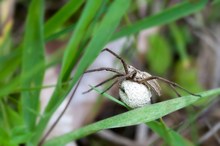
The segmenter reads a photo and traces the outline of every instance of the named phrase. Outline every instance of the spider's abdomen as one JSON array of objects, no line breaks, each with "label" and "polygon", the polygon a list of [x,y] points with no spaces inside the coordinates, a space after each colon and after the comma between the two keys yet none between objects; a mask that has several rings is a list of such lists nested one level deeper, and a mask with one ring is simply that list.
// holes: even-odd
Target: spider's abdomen
[{"label": "spider's abdomen", "polygon": [[150,91],[145,85],[135,82],[128,80],[126,80],[122,82],[120,86],[119,93],[121,100],[127,105],[132,108],[136,108],[141,107],[147,104],[150,104],[151,102],[151,97],[152,95]]}]

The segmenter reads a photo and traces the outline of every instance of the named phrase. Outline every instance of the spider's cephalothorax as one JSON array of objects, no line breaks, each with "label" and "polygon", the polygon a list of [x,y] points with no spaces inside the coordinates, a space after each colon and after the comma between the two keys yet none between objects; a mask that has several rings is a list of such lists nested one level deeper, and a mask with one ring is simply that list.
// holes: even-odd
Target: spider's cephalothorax
[{"label": "spider's cephalothorax", "polygon": [[[103,68],[94,69],[85,71],[85,73],[100,71],[107,71],[115,73],[115,75],[108,79],[107,79],[94,87],[98,87],[112,80],[115,80],[107,89],[102,92],[104,92],[110,89],[113,85],[118,84],[119,84],[119,94],[123,102],[129,106],[129,107],[134,108],[140,107],[145,105],[151,103],[151,97],[152,95],[151,90],[153,90],[159,97],[161,94],[160,90],[160,86],[157,81],[161,81],[169,85],[174,92],[179,96],[180,96],[176,89],[177,88],[181,89],[190,94],[195,96],[199,96],[192,93],[187,90],[179,85],[166,79],[157,76],[153,76],[146,72],[141,71],[130,65],[126,64],[124,60],[119,56],[112,51],[106,48],[101,52],[106,51],[107,51],[113,55],[120,60],[123,66],[124,70],[124,72],[120,72],[120,71],[113,68],[101,67]],[[87,91],[83,93],[91,92],[92,88]]]},{"label": "spider's cephalothorax", "polygon": [[149,89],[152,89],[159,97],[161,94],[160,90],[160,85],[158,84],[157,79],[147,80],[144,79],[148,79],[148,78],[153,76],[149,74],[149,73],[141,71],[130,65],[127,65],[128,71],[130,73],[135,72],[135,73],[132,79],[130,80],[134,80],[132,81],[143,84]]},{"label": "spider's cephalothorax", "polygon": [[145,79],[147,79],[152,76],[149,73],[145,72],[143,72],[130,65],[127,65],[128,73],[128,74],[132,74],[126,79],[119,83],[119,94],[122,101],[127,105],[132,108],[136,108],[141,107],[145,105],[150,104],[152,100],[151,98],[152,98],[151,90],[152,90],[159,96],[161,95],[160,91],[160,87],[156,79],[148,80],[150,81],[145,81]]}]

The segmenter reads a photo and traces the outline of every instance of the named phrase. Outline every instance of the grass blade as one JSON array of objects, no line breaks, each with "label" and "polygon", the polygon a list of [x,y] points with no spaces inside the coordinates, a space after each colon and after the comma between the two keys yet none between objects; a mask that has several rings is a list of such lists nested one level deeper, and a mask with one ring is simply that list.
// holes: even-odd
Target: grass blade
[{"label": "grass blade", "polygon": [[129,0],[122,0],[120,1],[116,1],[113,3],[112,4],[108,11],[108,13],[106,14],[99,27],[96,31],[93,38],[89,44],[85,51],[85,53],[79,63],[79,66],[73,79],[73,83],[75,84],[75,83],[83,73],[86,69],[95,59],[101,51],[106,44],[107,44],[110,39],[112,35],[116,29],[122,17],[125,13],[129,6],[130,2]]},{"label": "grass blade", "polygon": [[[108,41],[115,30],[120,21],[122,17],[125,13],[128,8],[129,4],[129,1],[124,0],[122,1],[117,1],[113,3],[108,12],[102,21],[99,28],[97,28],[93,38],[86,49],[85,52],[80,61],[77,70],[76,68],[76,72],[73,78],[68,92],[67,91],[67,95],[79,78],[84,72],[89,65],[90,64],[93,62],[103,48],[104,46]],[[122,10],[121,6],[125,6],[124,7]],[[56,103],[52,104],[50,105],[52,106]],[[63,98],[65,97],[67,96],[63,96]],[[57,99],[56,102],[57,104]]]},{"label": "grass blade", "polygon": [[[129,35],[135,34],[136,33],[144,29],[145,29],[156,26],[161,25],[167,24],[174,21],[179,19],[183,17],[194,13],[200,10],[205,7],[205,5],[207,2],[207,0],[200,0],[202,1],[193,2],[193,3],[189,1],[188,2],[184,2],[180,4],[178,4],[159,13],[153,16],[148,17],[135,23],[132,25],[126,26],[120,31],[115,34],[112,38],[112,40]],[[53,36],[52,34],[51,38],[48,38],[49,40],[57,37],[61,34],[63,34],[69,32],[69,28],[67,28],[63,30],[56,36]],[[186,11],[183,10],[186,8]]]},{"label": "grass blade", "polygon": [[[57,91],[53,96],[45,111],[45,115],[40,121],[37,127],[37,130],[34,137],[33,137],[32,141],[35,145],[37,143],[50,118],[54,112],[62,102],[71,90],[72,88],[83,73],[86,68],[92,63],[109,40],[119,24],[122,18],[122,17],[126,12],[128,8],[131,1],[129,0],[121,0],[119,1],[115,1],[111,3],[111,5],[103,19],[101,21],[99,26],[94,33],[92,39],[89,43],[85,51],[85,52],[80,61],[77,69],[70,86],[65,92],[61,90],[57,90]],[[62,74],[62,78],[66,75]],[[69,66],[69,63],[65,64]]]},{"label": "grass blade", "polygon": [[94,90],[100,94],[104,95],[106,97],[110,100],[117,103],[118,104],[127,108],[128,109],[130,109],[126,104],[113,97],[108,94],[104,92],[105,93],[101,93],[103,92],[98,89],[92,86],[89,87],[93,88],[93,90]]},{"label": "grass blade", "polygon": [[189,141],[183,137],[178,133],[167,127],[161,123],[156,121],[152,121],[147,123],[147,126],[151,129],[167,142],[170,146],[193,146],[193,144]]},{"label": "grass blade", "polygon": [[[174,131],[165,125],[166,124],[162,122],[164,121],[159,122],[155,121],[151,121],[146,123],[148,127],[156,133],[162,138],[171,146],[193,146],[193,145],[190,141],[186,139],[178,133]],[[98,93],[103,95],[114,102],[115,102],[125,107],[130,110],[130,108],[125,105],[125,104],[114,97],[106,93],[101,94],[103,92],[98,89],[93,87],[94,90]],[[199,102],[202,101],[207,100],[207,98],[203,98],[199,100]]]},{"label": "grass blade", "polygon": [[181,58],[181,62],[182,61],[188,62],[189,58],[187,54],[187,52],[186,48],[187,44],[186,40],[184,40],[183,32],[182,34],[181,31],[181,27],[179,26],[175,23],[171,23],[169,26],[169,28],[173,37],[175,44],[176,48],[175,46],[176,50]]},{"label": "grass blade", "polygon": [[125,113],[114,116],[97,122],[84,127],[77,130],[55,138],[46,142],[44,146],[48,146],[63,145],[74,140],[81,138],[104,129],[123,127],[128,126],[135,125],[152,121],[162,117],[175,111],[185,107],[196,102],[197,101],[201,98],[207,98],[210,96],[220,95],[220,88],[216,89],[200,93],[201,97],[193,96],[191,95],[173,99],[147,106],[129,111]]},{"label": "grass blade", "polygon": [[199,0],[201,1],[193,2],[193,3],[189,1],[185,2],[183,2],[180,4],[176,5],[161,12],[152,16],[150,16],[131,25],[127,26],[126,26],[123,28],[112,37],[112,41],[113,40],[130,35],[137,33],[142,30],[145,29],[152,27],[169,23],[183,17],[196,12],[200,10],[206,6],[207,0]]},{"label": "grass blade", "polygon": [[[22,87],[25,88],[29,88],[37,86],[41,86],[44,74],[44,67],[42,67],[40,71],[32,75],[32,78],[26,79],[25,78],[25,77],[29,71],[38,66],[44,64],[44,51],[43,30],[43,15],[44,1],[42,0],[32,0],[28,12],[28,14],[26,24],[26,28],[24,40],[24,46],[22,52]],[[40,90],[36,90],[31,92],[27,91],[22,92],[22,110],[24,118],[25,123],[27,126],[29,130],[33,130],[35,126],[37,116],[36,113],[38,112],[39,104],[39,96]],[[37,112],[35,113],[31,112],[33,111]]]},{"label": "grass blade", "polygon": [[57,30],[57,28],[61,26],[72,14],[73,16],[73,13],[77,11],[78,8],[82,5],[83,1],[84,0],[70,0],[69,2],[65,4],[62,8],[47,21],[45,25],[45,36],[46,38],[53,33],[53,32]]},{"label": "grass blade", "polygon": [[85,8],[81,17],[80,18],[79,22],[78,22],[74,32],[68,44],[67,45],[63,60],[61,72],[61,76],[60,77],[61,81],[66,81],[69,77],[77,58],[75,57],[79,56],[79,55],[82,50],[83,49],[79,48],[81,42],[87,30],[87,28],[90,24],[92,20],[97,12],[102,3],[102,1],[101,0],[97,0],[95,3],[92,1],[88,1],[86,4]]},{"label": "grass blade", "polygon": [[71,25],[66,27],[66,28],[54,33],[53,34],[48,36],[48,37],[45,38],[45,42],[48,42],[58,38],[63,35],[65,34],[73,31],[76,25],[75,23]]}]

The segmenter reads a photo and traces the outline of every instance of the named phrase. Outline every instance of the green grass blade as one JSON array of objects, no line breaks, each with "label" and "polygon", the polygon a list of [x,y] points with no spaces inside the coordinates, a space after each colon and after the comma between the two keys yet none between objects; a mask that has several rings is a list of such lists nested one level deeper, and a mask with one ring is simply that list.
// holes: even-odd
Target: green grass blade
[{"label": "green grass blade", "polygon": [[[105,1],[104,2],[103,0],[102,5],[97,12],[94,18],[93,19],[92,24],[91,22],[88,28],[87,27],[88,31],[87,30],[86,35],[88,35],[88,37],[90,37],[91,31],[89,31],[91,28],[92,32],[95,24],[96,25],[97,23],[105,12],[106,11],[106,7],[108,4],[108,2],[109,0]],[[59,37],[63,36],[61,35],[67,35],[65,34],[70,33],[75,29],[76,25],[76,22],[68,26],[66,26],[66,27],[62,29],[57,32],[54,33],[46,38],[45,39],[46,42],[56,39]],[[87,38],[87,36],[84,36],[83,38],[85,42]],[[81,43],[84,44],[84,42]]]},{"label": "green grass blade", "polygon": [[104,129],[123,127],[149,122],[160,118],[175,111],[185,107],[196,102],[197,101],[201,98],[209,98],[209,96],[213,96],[218,95],[220,94],[220,88],[216,89],[200,93],[201,97],[193,96],[191,95],[173,99],[147,106],[129,111],[125,113],[114,116],[97,122],[81,128],[77,130],[55,138],[46,142],[43,146],[50,146],[63,145],[74,140],[81,138]]},{"label": "green grass blade", "polygon": [[77,58],[75,57],[79,56],[79,55],[82,50],[82,48],[79,48],[80,44],[80,43],[83,39],[83,37],[85,34],[87,30],[87,26],[88,27],[95,16],[98,10],[102,3],[102,0],[97,0],[96,2],[92,1],[87,1],[85,8],[81,17],[80,18],[79,22],[77,24],[74,32],[67,45],[62,65],[61,71],[61,75],[60,77],[61,81],[66,81],[69,77]]},{"label": "green grass blade", "polygon": [[[21,78],[22,75],[14,77],[10,79],[10,82],[6,82],[3,86],[1,83],[0,88],[0,99],[6,96],[8,96],[8,94],[11,94],[20,93],[20,91],[36,89],[40,90],[44,87],[41,85],[33,87],[23,88],[21,86],[20,81],[23,80],[31,80],[33,75],[34,76],[37,73],[42,71],[42,68],[46,67],[44,68],[46,69],[58,63],[61,63],[61,59],[60,55],[61,55],[63,51],[61,49],[61,51],[54,53],[50,58],[52,59],[47,61],[45,66],[45,64],[39,64],[32,68],[27,72],[23,76],[23,78]],[[21,49],[20,47],[15,49],[20,51],[14,55],[16,56],[14,56],[5,63],[3,59],[2,61],[0,57],[0,64],[5,64],[4,66],[3,67],[5,66],[8,61],[14,60],[18,61],[19,65],[21,64],[21,56],[22,52]],[[2,70],[4,70],[4,68],[1,68],[2,66],[0,68],[0,72]],[[3,71],[2,71],[3,73],[5,72]],[[19,59],[15,59],[16,58],[17,58]]]},{"label": "green grass blade", "polygon": [[176,49],[178,53],[181,58],[181,61],[188,61],[189,58],[188,58],[186,46],[187,46],[187,43],[185,39],[184,41],[184,38],[183,33],[182,33],[180,28],[182,28],[175,23],[171,23],[169,26],[169,28],[173,37],[173,39],[175,43],[175,49]]},{"label": "green grass blade", "polygon": [[[76,72],[73,78],[68,92],[66,93],[70,93],[69,92],[75,84],[76,82],[86,69],[95,59],[106,44],[110,38],[113,33],[116,29],[122,17],[125,13],[128,8],[129,4],[130,1],[123,0],[121,1],[115,1],[110,8],[108,12],[105,16],[100,25],[100,26],[96,31],[93,38],[88,45],[88,46],[85,51],[85,52],[80,61],[77,70],[76,68]],[[48,107],[48,109],[50,109],[54,107],[58,100],[56,98],[52,104],[51,102],[51,107]],[[64,100],[63,99],[59,97],[60,101]],[[64,98],[67,96],[66,95],[62,97]],[[124,6],[123,9],[120,7]]]},{"label": "green grass blade", "polygon": [[151,129],[161,137],[171,146],[193,146],[193,144],[189,141],[183,137],[178,133],[167,127],[161,123],[156,121],[152,121],[147,123],[147,126]]},{"label": "green grass blade", "polygon": [[64,5],[61,9],[48,20],[45,25],[45,37],[47,37],[53,33],[53,32],[57,30],[57,28],[61,26],[69,17],[73,15],[73,13],[77,11],[80,6],[82,5],[83,1],[84,0],[70,0],[69,2]]},{"label": "green grass blade", "polygon": [[53,34],[48,36],[48,37],[45,38],[45,42],[48,42],[53,40],[59,37],[60,37],[65,34],[71,32],[75,29],[76,24],[75,23],[71,25],[66,27],[66,28],[63,29],[57,32],[53,33]]},{"label": "green grass blade", "polygon": [[111,3],[110,7],[107,12],[103,19],[101,21],[99,26],[94,33],[92,39],[89,43],[85,51],[85,52],[80,61],[77,69],[70,86],[65,92],[61,90],[58,89],[56,93],[55,92],[50,102],[47,107],[45,112],[45,116],[41,119],[37,127],[37,130],[32,140],[35,145],[38,142],[40,137],[48,122],[50,118],[54,112],[62,102],[68,94],[77,81],[83,73],[86,68],[94,61],[96,57],[106,44],[107,44],[113,33],[115,31],[121,20],[123,15],[125,14],[128,8],[131,1],[129,0],[122,0],[118,1],[115,1]]},{"label": "green grass blade", "polygon": [[79,66],[73,79],[73,85],[75,81],[76,82],[86,69],[95,59],[103,48],[108,42],[116,29],[122,17],[126,12],[129,6],[130,2],[129,0],[123,0],[119,1],[114,1],[110,7],[107,14],[106,14],[99,27],[96,31],[93,38],[89,44],[85,51],[85,53],[79,63]]},{"label": "green grass blade", "polygon": [[199,1],[193,2],[193,3],[189,1],[185,2],[183,2],[180,4],[176,5],[161,12],[152,16],[150,16],[131,25],[127,26],[126,26],[123,28],[112,37],[112,41],[113,40],[130,35],[137,33],[142,30],[145,29],[152,27],[169,23],[183,17],[196,12],[200,10],[206,6],[207,0],[201,0]]},{"label": "green grass blade", "polygon": [[[138,32],[142,30],[142,29],[146,29],[152,27],[169,23],[174,21],[178,19],[196,12],[200,10],[205,7],[205,3],[202,2],[206,0],[204,0],[200,2],[195,3],[197,2],[192,3],[190,2],[184,2],[181,4],[179,4],[171,8],[169,8],[164,11],[159,13],[154,16],[151,16],[144,19],[135,23],[129,27],[125,27],[121,30],[125,30],[122,32],[120,31],[113,36],[112,38],[113,40],[124,36],[133,34]],[[67,29],[62,30],[57,34],[49,36],[50,37],[46,39],[48,40],[54,39],[56,38],[60,35],[62,35],[68,32],[73,29],[73,26],[70,26],[70,28],[65,28]],[[171,15],[170,16],[170,11],[172,10],[178,13]],[[129,32],[129,30],[127,35],[126,32],[126,31],[130,29],[138,29],[136,30],[132,30],[132,32]],[[187,12],[184,12],[181,10],[185,8],[187,8]],[[165,20],[164,24],[162,21],[165,19]],[[191,8],[190,5],[193,5]],[[178,9],[181,8],[180,10]],[[157,22],[160,21],[162,22]],[[180,13],[178,12],[182,12]],[[162,20],[160,19],[164,19]],[[195,8],[197,9],[194,9]]]},{"label": "green grass blade", "polygon": [[[4,81],[8,80],[14,72],[19,66],[21,62],[20,52],[18,52],[17,50],[9,54],[4,56],[0,56],[0,82],[1,82],[0,86],[1,88],[1,84],[5,82]],[[3,86],[5,86],[4,84]]]},{"label": "green grass blade", "polygon": [[[174,131],[165,125],[165,123],[161,123],[156,121],[151,121],[146,123],[148,127],[156,133],[162,138],[171,146],[193,146],[193,145],[190,141],[186,139],[178,133]],[[106,93],[104,93],[101,95],[103,95],[114,102],[115,102],[127,108],[127,109],[131,109],[128,107],[123,103],[114,97]],[[96,92],[100,94],[102,93],[102,91],[98,89],[93,87],[93,88]],[[198,101],[203,101],[206,99],[204,98],[203,98]],[[182,144],[179,144],[180,143]]]},{"label": "green grass blade", "polygon": [[92,86],[89,87],[93,88],[93,90],[94,90],[100,94],[104,95],[106,97],[110,100],[117,103],[118,104],[127,108],[128,109],[130,108],[124,103],[115,98],[104,92],[105,93],[101,93],[103,92],[98,89]]},{"label": "green grass blade", "polygon": [[[30,70],[32,70],[40,65],[44,64],[44,56],[43,25],[44,0],[32,0],[28,12],[28,13],[25,30],[24,44],[22,52],[22,75],[23,77],[21,82],[23,88],[28,88],[36,86],[41,86],[44,74],[44,68],[42,67],[40,71],[33,74],[32,78],[26,79],[25,78],[25,77]],[[32,111],[36,111],[36,113],[38,112],[39,104],[39,96],[40,90],[37,90],[32,92],[26,91],[22,92],[22,110],[24,118],[25,123],[27,126],[27,128],[32,131],[35,126],[37,115],[30,111],[29,109],[32,109]]]}]

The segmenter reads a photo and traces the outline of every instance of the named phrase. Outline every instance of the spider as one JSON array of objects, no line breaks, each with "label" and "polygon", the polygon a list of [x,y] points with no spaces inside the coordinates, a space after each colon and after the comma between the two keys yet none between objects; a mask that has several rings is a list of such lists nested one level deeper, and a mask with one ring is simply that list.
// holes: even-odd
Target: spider
[{"label": "spider", "polygon": [[[119,84],[119,94],[122,101],[127,105],[132,108],[136,108],[144,106],[144,105],[152,103],[152,96],[151,92],[153,91],[156,95],[161,96],[161,90],[160,86],[158,82],[159,81],[163,82],[169,85],[174,92],[180,97],[181,95],[177,92],[176,88],[178,88],[194,96],[200,96],[193,93],[182,87],[176,83],[168,80],[164,78],[157,76],[153,76],[147,72],[141,71],[132,66],[127,64],[123,59],[114,52],[107,48],[106,48],[102,50],[102,52],[107,51],[121,61],[121,62],[123,66],[124,72],[120,72],[119,70],[113,68],[103,67],[95,69],[93,69],[85,71],[85,73],[88,73],[100,71],[107,71],[115,73],[115,75],[111,77],[96,85],[95,87],[98,87],[112,80],[115,80],[111,85],[102,92],[103,93],[107,91],[111,88],[116,84]],[[89,92],[94,89],[90,87],[90,89],[82,93],[84,94]]]}]

